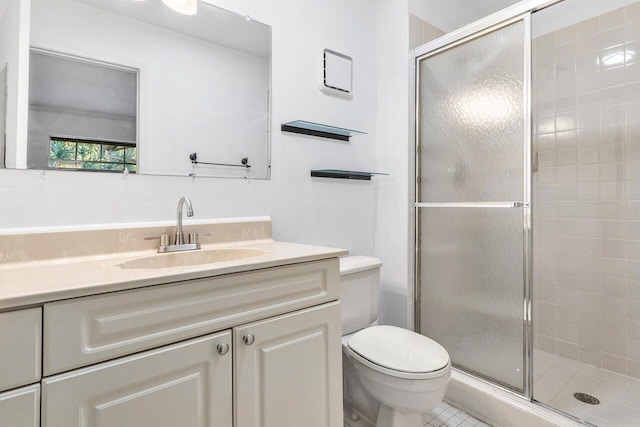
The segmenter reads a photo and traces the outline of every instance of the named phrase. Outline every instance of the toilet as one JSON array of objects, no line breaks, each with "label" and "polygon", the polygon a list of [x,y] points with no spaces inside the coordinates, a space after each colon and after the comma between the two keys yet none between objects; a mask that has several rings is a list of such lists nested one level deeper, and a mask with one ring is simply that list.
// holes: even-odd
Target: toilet
[{"label": "toilet", "polygon": [[443,347],[429,338],[399,327],[377,325],[379,301],[379,290],[381,261],[375,258],[360,256],[352,256],[340,258],[340,273],[343,287],[342,300],[342,324],[344,424],[349,427],[422,427],[421,414],[432,410],[444,397],[450,377],[451,365],[449,355]]}]

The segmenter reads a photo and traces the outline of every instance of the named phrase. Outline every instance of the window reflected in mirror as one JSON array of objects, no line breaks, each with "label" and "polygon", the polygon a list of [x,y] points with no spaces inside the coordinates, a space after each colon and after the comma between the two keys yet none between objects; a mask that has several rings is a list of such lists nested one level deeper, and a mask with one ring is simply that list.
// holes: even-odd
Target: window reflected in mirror
[{"label": "window reflected in mirror", "polygon": [[50,141],[50,151],[48,167],[54,169],[73,169],[91,171],[97,171],[136,172],[136,162],[137,154],[135,144],[127,143],[115,143],[96,141],[77,140],[65,138],[60,138],[52,137]]},{"label": "window reflected in mirror", "polygon": [[48,169],[70,169],[100,171],[123,171],[136,172],[137,154],[137,70],[38,50],[32,50],[30,56],[30,82],[27,159],[29,168]]}]

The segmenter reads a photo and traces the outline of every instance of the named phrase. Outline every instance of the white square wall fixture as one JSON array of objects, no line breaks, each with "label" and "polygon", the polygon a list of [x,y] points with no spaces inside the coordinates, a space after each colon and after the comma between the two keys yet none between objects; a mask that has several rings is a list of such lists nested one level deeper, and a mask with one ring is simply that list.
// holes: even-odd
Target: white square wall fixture
[{"label": "white square wall fixture", "polygon": [[324,93],[352,99],[352,58],[343,54],[327,49],[323,49],[322,54],[320,88]]}]

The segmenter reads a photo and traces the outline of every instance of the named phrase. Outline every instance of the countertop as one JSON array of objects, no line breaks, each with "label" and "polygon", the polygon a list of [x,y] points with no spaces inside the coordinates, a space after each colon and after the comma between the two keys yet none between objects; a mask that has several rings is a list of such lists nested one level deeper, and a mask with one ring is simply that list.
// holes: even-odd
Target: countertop
[{"label": "countertop", "polygon": [[342,256],[348,254],[347,250],[300,244],[281,242],[266,239],[233,243],[203,244],[201,250],[207,250],[223,248],[255,248],[269,251],[263,255],[237,260],[201,265],[151,269],[123,269],[118,264],[130,260],[155,255],[156,251],[150,250],[103,255],[85,256],[70,258],[0,264],[0,310],[4,310],[40,304],[52,301],[182,281],[242,272]]}]

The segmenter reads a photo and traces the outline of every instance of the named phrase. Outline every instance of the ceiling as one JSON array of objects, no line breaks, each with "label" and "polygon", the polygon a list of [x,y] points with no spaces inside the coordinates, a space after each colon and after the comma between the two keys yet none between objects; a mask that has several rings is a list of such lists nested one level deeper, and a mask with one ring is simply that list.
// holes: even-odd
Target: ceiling
[{"label": "ceiling", "polygon": [[75,0],[80,3],[165,28],[203,40],[266,58],[270,58],[271,50],[271,28],[247,17],[241,16],[206,2],[199,2],[198,14],[192,16],[182,15],[168,8],[159,0],[133,1]]}]

